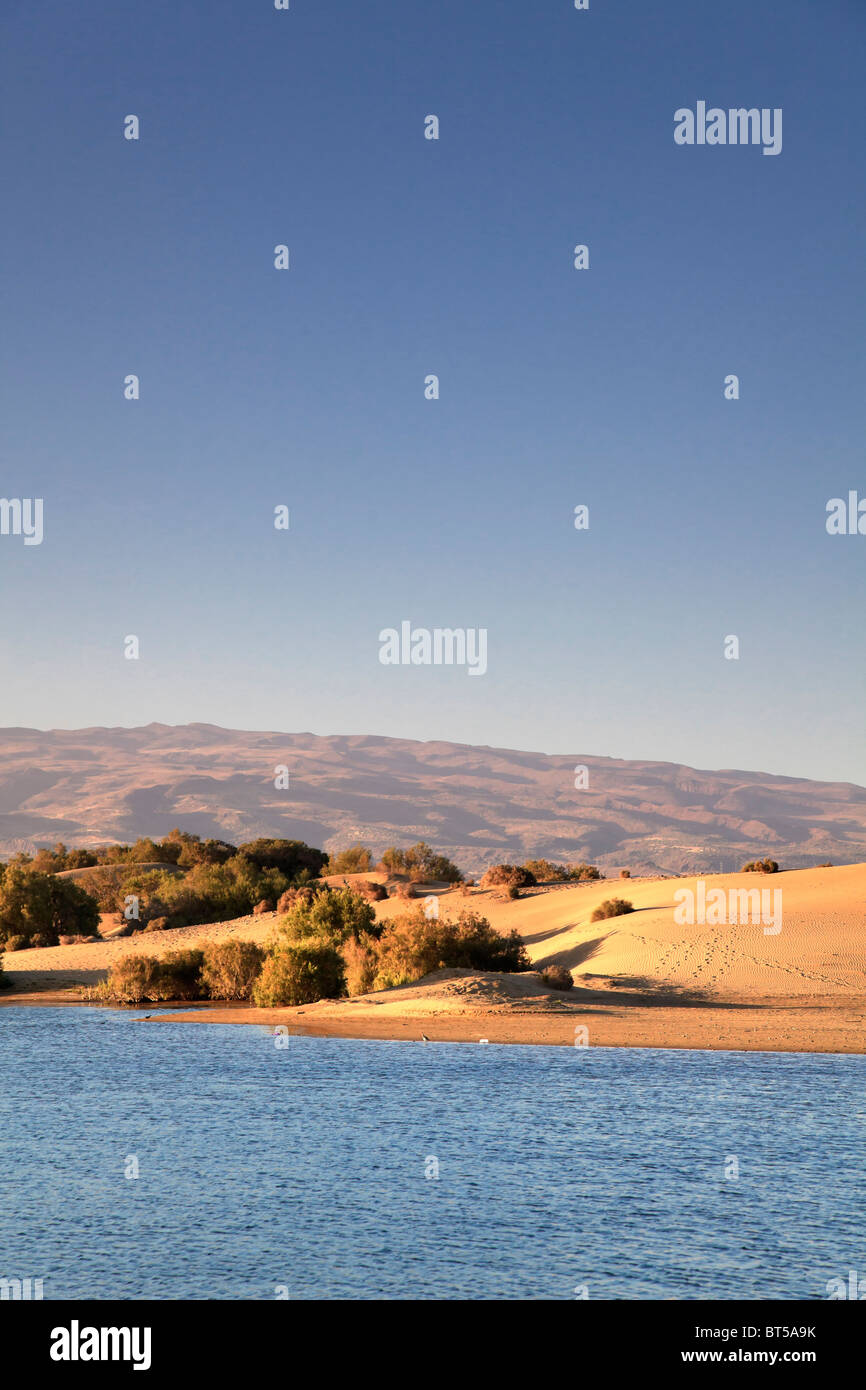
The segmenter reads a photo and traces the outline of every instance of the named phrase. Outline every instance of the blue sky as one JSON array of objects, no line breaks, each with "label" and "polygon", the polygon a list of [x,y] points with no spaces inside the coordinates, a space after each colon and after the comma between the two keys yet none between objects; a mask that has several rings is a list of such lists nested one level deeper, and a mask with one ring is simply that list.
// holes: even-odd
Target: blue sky
[{"label": "blue sky", "polygon": [[[2,366],[2,497],[44,497],[46,537],[39,547],[0,535],[0,724],[53,727],[204,721],[233,727],[367,733],[753,769],[865,783],[863,607],[866,536],[827,536],[826,501],[865,487],[863,99],[866,8],[855,2],[594,0],[585,14],[565,0],[293,2],[285,14],[265,0],[8,3],[2,22],[4,344]],[[697,104],[783,108],[783,152],[674,145],[674,110]],[[378,632],[407,618],[418,626],[486,627],[489,671],[380,665]],[[273,529],[273,507],[291,507],[291,531]],[[573,270],[574,244],[590,246],[590,270]],[[126,374],[140,375],[141,400],[123,400]],[[123,118],[140,116],[141,140],[123,140]],[[590,505],[590,530],[574,531],[573,508]],[[289,244],[291,270],[273,269],[276,244]],[[740,376],[740,400],[723,399],[726,374]],[[423,399],[427,373],[440,376],[440,400]],[[135,633],[142,656],[124,660],[123,637]],[[738,662],[722,657],[728,633],[742,643]],[[440,140],[423,139],[428,113],[440,118]]]}]

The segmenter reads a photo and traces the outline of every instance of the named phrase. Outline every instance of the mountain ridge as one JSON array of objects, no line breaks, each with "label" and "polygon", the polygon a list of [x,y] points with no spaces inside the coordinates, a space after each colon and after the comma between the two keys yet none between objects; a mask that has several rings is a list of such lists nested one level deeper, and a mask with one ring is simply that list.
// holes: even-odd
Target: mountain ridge
[{"label": "mountain ridge", "polygon": [[[383,735],[237,730],[200,722],[174,726],[156,722],[143,726],[93,726],[81,729],[0,728],[0,855],[62,840],[71,846],[160,836],[174,826],[236,842],[265,834],[299,838],[333,851],[360,838],[378,853],[388,844],[426,840],[474,875],[493,862],[533,857],[591,861],[606,869],[627,866],[634,872],[728,871],[766,852],[789,868],[830,860],[849,863],[866,860],[866,789],[850,782],[829,782],[737,769],[699,769],[673,762],[575,754],[549,754],[440,740],[391,739]],[[279,767],[288,768],[288,789],[273,785]],[[588,786],[575,787],[575,769],[585,767]]]}]

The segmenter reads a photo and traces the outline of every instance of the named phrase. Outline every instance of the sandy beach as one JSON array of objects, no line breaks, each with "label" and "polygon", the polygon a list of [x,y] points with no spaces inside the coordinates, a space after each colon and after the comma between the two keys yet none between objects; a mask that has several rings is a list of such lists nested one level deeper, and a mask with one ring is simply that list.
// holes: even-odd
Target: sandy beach
[{"label": "sandy beach", "polygon": [[[268,1010],[214,1003],[171,1008],[155,1005],[140,1010],[174,1020],[288,1027],[293,1032],[338,1036],[472,1042],[722,1049],[797,1052],[866,1052],[866,864],[762,875],[704,875],[705,890],[755,888],[782,893],[779,932],[767,932],[760,922],[678,924],[673,916],[678,890],[700,891],[696,877],[620,880],[534,889],[516,902],[501,902],[490,892],[439,891],[440,912],[455,913],[466,906],[483,913],[500,931],[519,930],[536,970],[520,975],[440,970],[413,985],[344,1000]],[[83,985],[97,982],[120,956],[132,952],[157,953],[230,937],[266,942],[274,929],[274,916],[260,917],[80,945],[15,952],[5,957],[5,972],[13,987],[0,995],[0,1007],[24,1003],[79,1003]],[[565,993],[545,988],[538,970],[554,962],[572,970],[576,988]],[[592,910],[612,895],[626,897],[636,909],[629,915],[591,923]],[[376,906],[383,919],[405,910],[407,903],[392,899]]]}]

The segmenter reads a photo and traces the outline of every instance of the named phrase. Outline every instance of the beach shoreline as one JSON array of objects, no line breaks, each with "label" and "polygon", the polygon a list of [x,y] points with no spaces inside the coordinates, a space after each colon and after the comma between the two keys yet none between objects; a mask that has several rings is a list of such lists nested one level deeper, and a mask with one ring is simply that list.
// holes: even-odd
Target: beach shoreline
[{"label": "beach shoreline", "polygon": [[364,1040],[421,1041],[425,1033],[431,1042],[544,1046],[587,1046],[790,1053],[866,1054],[866,1006],[863,999],[807,996],[782,1004],[778,999],[716,1000],[699,1003],[568,1002],[552,1008],[544,1006],[478,1008],[461,1012],[431,1009],[397,1012],[393,1006],[348,999],[303,1006],[261,1009],[249,1004],[212,1002],[121,1006],[71,996],[71,991],[48,990],[2,996],[0,1007],[108,1007],[139,1016],[136,1021],[236,1025],[286,1029],[289,1034]]}]

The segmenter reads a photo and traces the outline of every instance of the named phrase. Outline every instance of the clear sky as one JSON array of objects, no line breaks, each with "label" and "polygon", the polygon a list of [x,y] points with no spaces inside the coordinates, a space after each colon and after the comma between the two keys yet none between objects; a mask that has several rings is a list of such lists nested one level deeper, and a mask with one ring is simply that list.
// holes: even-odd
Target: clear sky
[{"label": "clear sky", "polygon": [[[861,0],[595,1],[578,13],[570,0],[296,0],[282,13],[269,0],[7,1],[1,26],[4,311],[0,496],[45,499],[43,544],[0,535],[0,724],[51,727],[202,721],[243,728],[376,734],[753,769],[866,783],[864,614],[866,535],[828,536],[826,501],[866,487],[864,460],[864,5]],[[380,664],[379,631],[407,620],[415,625],[488,629],[488,670]],[[708,105],[783,109],[783,151],[674,144],[674,111]],[[124,400],[126,374],[140,375],[141,399]],[[590,269],[573,269],[575,244],[589,245]],[[290,270],[274,269],[274,246],[290,246]],[[273,528],[276,505],[290,507],[290,531]],[[574,530],[575,505],[590,506],[589,530]],[[140,117],[140,140],[123,139],[126,115]],[[726,635],[740,637],[740,660],[723,658]],[[740,400],[723,398],[728,373],[740,377]],[[425,400],[424,377],[436,373],[441,398]],[[123,658],[128,634],[140,638],[140,660]],[[439,141],[423,138],[428,114],[440,118]]]}]

